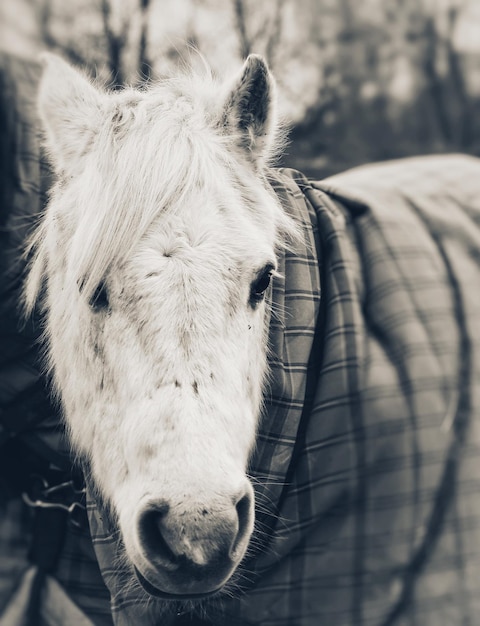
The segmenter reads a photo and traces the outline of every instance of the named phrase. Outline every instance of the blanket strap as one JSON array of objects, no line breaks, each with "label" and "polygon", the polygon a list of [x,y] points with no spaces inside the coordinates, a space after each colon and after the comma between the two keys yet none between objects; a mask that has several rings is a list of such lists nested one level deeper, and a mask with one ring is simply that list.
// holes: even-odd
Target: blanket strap
[{"label": "blanket strap", "polygon": [[30,507],[40,510],[59,510],[68,514],[69,520],[73,525],[81,528],[87,525],[86,508],[86,488],[81,474],[73,471],[69,474],[60,470],[51,469],[48,473],[48,479],[38,474],[31,474],[28,487],[22,494],[23,501]]},{"label": "blanket strap", "polygon": [[38,475],[32,475],[29,489],[23,492],[22,497],[25,503],[34,509],[34,520],[31,545],[28,557],[30,562],[37,567],[31,590],[27,614],[27,626],[35,626],[41,622],[40,617],[42,593],[47,576],[53,573],[56,567],[63,548],[68,522],[80,526],[86,522],[85,488],[78,478],[57,470],[51,470],[47,473],[48,479]]}]

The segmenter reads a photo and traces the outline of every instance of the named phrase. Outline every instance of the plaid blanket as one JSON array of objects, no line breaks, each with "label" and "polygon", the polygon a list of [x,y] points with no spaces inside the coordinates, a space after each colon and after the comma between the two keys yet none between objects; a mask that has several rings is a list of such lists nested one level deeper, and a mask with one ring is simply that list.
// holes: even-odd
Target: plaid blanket
[{"label": "plaid blanket", "polygon": [[[251,469],[259,505],[256,546],[243,567],[243,590],[238,598],[216,599],[204,607],[202,615],[213,625],[358,626],[480,624],[480,548],[479,410],[480,304],[480,161],[460,156],[417,159],[360,168],[318,183],[310,183],[301,174],[288,170],[272,173],[271,182],[285,208],[302,225],[306,240],[280,261],[285,281],[275,283],[270,337],[272,380]],[[160,624],[154,600],[143,604],[123,586],[122,572],[115,569],[117,545],[90,497],[89,506],[90,529],[83,531],[71,527],[55,576],[78,606],[98,625]],[[18,168],[14,199],[1,206],[3,218],[29,202],[15,203],[28,191],[38,203],[41,156],[36,139],[35,122],[28,112],[8,122],[22,131],[10,154],[16,164],[31,163],[30,168]],[[28,515],[16,503],[0,521],[0,611],[13,585],[6,572],[12,560],[15,580],[26,567],[24,531],[29,527]],[[28,435],[50,447],[64,447],[58,431],[44,425],[57,419],[53,413]],[[32,362],[16,358],[15,366],[38,377]],[[4,394],[13,389],[2,373]],[[162,625],[176,622],[176,614],[161,620]]]},{"label": "plaid blanket", "polygon": [[[362,168],[317,184],[292,171],[278,172],[271,182],[287,210],[302,224],[306,236],[303,246],[281,260],[285,282],[276,285],[273,296],[275,314],[271,326],[273,380],[251,470],[261,504],[258,524],[263,540],[261,547],[244,565],[248,583],[239,599],[218,600],[204,610],[213,624],[327,626],[410,624],[480,624],[480,603],[477,592],[480,568],[480,501],[472,497],[479,492],[479,379],[480,317],[479,266],[480,234],[479,161],[461,156],[417,159]],[[101,525],[93,502],[90,511],[94,547],[113,599],[115,624],[156,623],[154,602],[145,611],[122,586],[120,576],[112,568],[116,544]]]}]

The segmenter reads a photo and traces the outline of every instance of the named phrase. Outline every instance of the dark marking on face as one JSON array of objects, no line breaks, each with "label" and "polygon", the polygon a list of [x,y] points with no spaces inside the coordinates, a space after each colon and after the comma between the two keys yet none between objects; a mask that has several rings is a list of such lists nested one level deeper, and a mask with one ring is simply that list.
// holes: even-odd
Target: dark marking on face
[{"label": "dark marking on face", "polygon": [[138,98],[133,98],[115,107],[111,118],[113,135],[118,137],[123,135],[129,127],[134,116],[133,112],[138,103]]},{"label": "dark marking on face", "polygon": [[124,111],[118,108],[119,109],[116,109],[112,117],[112,123],[114,126],[114,131],[118,130],[117,126],[122,124],[124,120]]},{"label": "dark marking on face", "polygon": [[144,445],[141,451],[142,454],[145,460],[150,460],[154,458],[156,454],[156,450],[154,446],[150,444],[146,444],[148,445]]},{"label": "dark marking on face", "polygon": [[175,380],[175,384],[174,382],[176,388],[181,388],[182,386],[182,384],[177,380]]},{"label": "dark marking on face", "polygon": [[152,278],[160,276],[160,273],[158,272],[151,272],[146,275],[146,278]]},{"label": "dark marking on face", "polygon": [[198,396],[198,385],[197,381],[194,381],[192,385],[193,390],[196,396],[197,394]]},{"label": "dark marking on face", "polygon": [[93,351],[96,358],[102,359],[103,354],[103,350],[101,349],[97,340],[95,339],[93,343]]}]

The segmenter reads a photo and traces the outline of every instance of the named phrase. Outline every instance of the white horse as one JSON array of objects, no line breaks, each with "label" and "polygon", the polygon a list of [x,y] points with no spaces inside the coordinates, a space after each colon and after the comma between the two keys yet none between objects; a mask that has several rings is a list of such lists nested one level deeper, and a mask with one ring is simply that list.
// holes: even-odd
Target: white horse
[{"label": "white horse", "polygon": [[[250,56],[236,80],[218,85],[210,75],[181,77],[141,91],[104,92],[56,57],[46,55],[39,99],[48,150],[57,175],[48,206],[31,244],[31,266],[26,288],[27,309],[43,305],[48,362],[74,450],[87,471],[91,538],[116,625],[158,624],[158,615],[179,611],[204,614],[215,624],[302,625],[396,625],[408,619],[427,625],[477,623],[480,555],[469,547],[480,543],[478,459],[480,455],[480,265],[480,159],[459,155],[417,158],[362,167],[320,182],[310,182],[297,171],[269,171],[268,164],[280,143],[275,114],[275,85],[262,58]],[[59,569],[59,579],[81,608],[96,614],[82,582],[88,574],[72,577]],[[6,215],[25,218],[24,190],[36,177],[24,175]],[[29,120],[22,107],[14,132]],[[29,151],[14,153],[16,168]],[[39,160],[31,141],[24,142]],[[272,306],[279,312],[270,324]]]},{"label": "white horse", "polygon": [[276,275],[278,250],[298,235],[294,222],[284,213],[266,180],[266,167],[278,144],[274,82],[262,57],[250,56],[235,81],[219,85],[208,75],[170,80],[144,91],[128,89],[112,94],[97,89],[84,76],[53,55],[46,55],[39,99],[47,146],[58,178],[44,217],[32,243],[34,255],[26,291],[27,307],[32,309],[44,284],[48,360],[75,452],[88,461],[97,490],[112,509],[124,544],[127,559],[143,585],[167,597],[180,598],[213,594],[226,584],[246,553],[254,524],[254,494],[246,471],[256,435],[265,378],[269,308],[265,301],[271,279]]}]

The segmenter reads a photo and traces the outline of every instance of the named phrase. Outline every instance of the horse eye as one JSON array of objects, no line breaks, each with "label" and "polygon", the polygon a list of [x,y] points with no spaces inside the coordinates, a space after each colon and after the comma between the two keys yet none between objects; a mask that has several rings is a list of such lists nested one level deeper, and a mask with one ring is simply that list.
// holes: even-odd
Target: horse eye
[{"label": "horse eye", "polygon": [[91,297],[89,301],[89,306],[95,311],[99,311],[108,309],[110,304],[109,302],[108,293],[105,283],[102,281],[97,287]]},{"label": "horse eye", "polygon": [[268,265],[261,273],[253,283],[251,287],[250,300],[251,305],[254,306],[264,299],[265,293],[269,286],[271,281],[273,266]]}]

